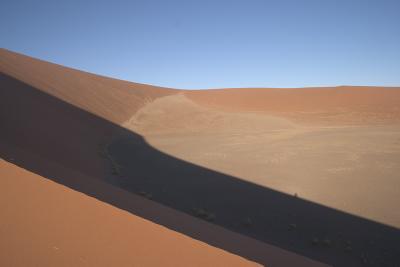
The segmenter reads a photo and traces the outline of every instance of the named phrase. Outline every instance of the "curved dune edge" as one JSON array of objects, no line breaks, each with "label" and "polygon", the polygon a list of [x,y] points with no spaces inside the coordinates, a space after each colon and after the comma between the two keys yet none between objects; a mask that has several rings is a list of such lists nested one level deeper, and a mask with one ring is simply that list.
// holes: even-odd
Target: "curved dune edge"
[{"label": "curved dune edge", "polygon": [[[155,134],[175,134],[181,130],[186,134],[191,131],[199,133],[204,124],[203,115],[208,119],[212,118],[207,127],[213,132],[252,127],[260,125],[259,120],[264,120],[273,127],[267,130],[290,129],[304,123],[330,124],[386,124],[399,121],[400,91],[392,88],[355,87],[288,89],[243,89],[196,91],[183,91],[121,81],[75,70],[13,53],[5,50],[0,50],[0,72],[4,74],[1,95],[11,101],[3,106],[0,118],[10,126],[9,136],[14,143],[29,151],[63,166],[70,171],[79,171],[93,178],[102,179],[104,174],[103,166],[99,159],[97,145],[108,140],[108,134],[114,127],[107,127],[96,118],[88,118],[79,109],[118,125],[122,125],[139,133],[146,137]],[[53,228],[60,239],[70,245],[70,249],[80,256],[79,251],[74,250],[78,239],[86,246],[99,246],[100,256],[111,256],[113,264],[119,262],[115,256],[124,251],[132,257],[132,251],[124,246],[131,246],[130,241],[138,239],[125,237],[125,233],[131,230],[128,221],[117,243],[122,245],[112,246],[104,239],[100,245],[93,240],[120,228],[110,222],[110,216],[96,217],[103,219],[100,223],[82,215],[85,225],[82,231],[92,234],[88,237],[89,243],[72,233],[63,236],[64,232],[72,231],[71,225],[75,225],[74,212],[80,212],[81,200],[73,207],[68,203],[59,204],[69,215],[61,214],[54,219],[59,223],[49,224],[54,218],[49,217],[45,222],[25,211],[32,202],[37,204],[36,210],[45,218],[49,215],[43,212],[40,206],[55,210],[56,196],[59,190],[44,195],[41,202],[36,202],[35,192],[28,192],[29,188],[16,179],[10,180],[5,179],[3,188],[15,186],[14,194],[3,194],[9,198],[1,203],[23,202],[19,207],[11,212],[24,210],[23,214],[9,215],[10,221],[5,221],[4,232],[11,234],[4,241],[6,259],[16,260],[38,260],[27,247],[35,247],[48,237],[47,227],[65,227]],[[201,225],[203,233],[231,238],[242,241],[236,248],[243,246],[248,251],[254,248],[255,252],[251,255],[264,258],[262,262],[274,266],[287,266],[294,262],[299,266],[319,266],[319,263],[263,243],[232,233],[178,212],[159,208],[155,209],[171,217],[184,218],[191,225]],[[158,103],[163,109],[170,102],[175,104],[169,107],[176,108],[176,100],[185,107],[172,114],[175,116],[191,110],[196,116],[177,121],[173,118],[162,125],[157,121],[141,120],[145,124],[133,125],[140,114],[157,115]],[[64,190],[95,201],[97,205],[104,205],[113,209],[110,214],[121,212],[130,218],[142,219],[135,215],[127,214],[116,208],[44,179],[51,177],[44,176],[36,176],[49,184],[60,186]],[[26,112],[19,118],[22,123],[16,122],[9,114],[13,109],[13,96],[22,102],[21,109]],[[25,256],[12,257],[19,249],[18,245],[11,246],[14,237],[20,237],[30,244],[22,250]],[[40,102],[33,104],[29,94],[23,95],[13,85],[30,92],[39,91],[55,98],[50,100],[43,95],[35,95]],[[12,223],[12,219],[23,221],[23,226],[17,229],[9,228]],[[74,118],[66,128],[63,121],[57,123],[58,118],[67,119],[71,114]],[[147,205],[140,197],[132,196],[137,204]],[[66,111],[67,106],[57,102],[66,102],[77,109]],[[103,186],[103,191],[116,192],[111,185]],[[274,160],[270,164],[280,164],[286,157],[277,157],[278,161]],[[51,120],[52,132],[45,127],[47,119]],[[160,265],[160,262],[143,262],[143,265]],[[63,142],[48,139],[54,136],[54,132]],[[238,117],[248,125],[235,124]],[[2,206],[3,213],[10,212],[9,206]],[[46,145],[51,140],[53,145],[61,142],[61,147]],[[40,236],[35,235],[36,231],[33,227],[41,228]],[[25,198],[17,194],[20,187],[24,187],[22,193]],[[152,239],[150,246],[160,243],[157,239]],[[149,255],[153,256],[161,249],[153,249]],[[15,135],[15,129],[20,130],[24,135]],[[1,165],[1,171],[8,170],[7,165]],[[176,251],[170,251],[172,257],[176,258]],[[97,227],[105,231],[93,232]],[[215,262],[220,259],[205,257]],[[220,154],[210,153],[214,157],[220,157]],[[69,131],[68,127],[82,131]],[[106,254],[107,252],[115,253],[114,257]],[[80,179],[73,174],[70,179]],[[52,249],[59,251],[59,247],[55,245]],[[150,228],[158,226],[150,222]],[[220,117],[224,119],[223,124],[219,123]],[[47,256],[39,250],[38,255]],[[75,153],[59,154],[66,151]],[[96,254],[92,259],[101,258]],[[94,127],[85,122],[93,122]],[[170,249],[171,243],[164,245]],[[163,253],[159,258],[166,259]],[[55,112],[49,114],[48,108]],[[190,121],[199,117],[199,121]],[[333,167],[333,171],[342,170]],[[111,234],[106,238],[115,238]],[[45,107],[49,103],[54,106]],[[182,159],[187,159],[185,154]],[[29,108],[25,109],[27,103]]]},{"label": "curved dune edge", "polygon": [[81,71],[33,58],[6,50],[0,48],[0,72],[16,79],[41,91],[64,101],[116,124],[121,124],[128,119],[140,108],[155,99],[166,95],[175,94],[178,90],[124,81],[98,75]]},{"label": "curved dune edge", "polygon": [[0,187],[4,189],[0,195],[1,211],[2,219],[0,223],[1,238],[0,245],[0,266],[139,266],[254,266],[259,265],[242,258],[170,230],[92,198],[50,181],[0,159]]}]

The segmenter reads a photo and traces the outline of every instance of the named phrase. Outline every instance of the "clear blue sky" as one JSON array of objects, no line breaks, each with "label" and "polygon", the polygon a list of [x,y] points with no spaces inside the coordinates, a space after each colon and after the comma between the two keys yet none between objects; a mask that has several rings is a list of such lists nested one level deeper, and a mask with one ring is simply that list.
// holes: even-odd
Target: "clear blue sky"
[{"label": "clear blue sky", "polygon": [[0,46],[5,48],[64,65],[117,78],[138,82],[178,88],[265,87],[292,87],[342,85],[375,85],[400,86],[400,0],[277,0],[273,1],[263,0],[208,0],[156,1],[152,0],[132,1],[39,1],[0,0]]}]

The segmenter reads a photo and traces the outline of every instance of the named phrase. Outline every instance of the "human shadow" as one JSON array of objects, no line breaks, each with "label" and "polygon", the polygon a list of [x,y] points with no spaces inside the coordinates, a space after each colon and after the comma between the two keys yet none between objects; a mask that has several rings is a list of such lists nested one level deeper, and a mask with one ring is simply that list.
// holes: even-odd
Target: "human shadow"
[{"label": "human shadow", "polygon": [[[400,230],[395,228],[314,203],[264,187],[178,159],[154,149],[139,135],[113,123],[47,94],[8,75],[0,74],[0,105],[1,140],[0,149],[1,157],[33,172],[105,202],[205,242],[261,263],[268,264],[262,256],[252,253],[249,248],[219,240],[211,234],[206,234],[195,227],[188,227],[185,221],[177,221],[170,217],[167,218],[131,203],[123,192],[120,196],[110,195],[104,185],[118,187],[132,194],[141,195],[155,202],[232,231],[304,256],[336,266],[394,266],[400,262]],[[93,184],[86,179],[80,179],[78,174],[93,179]],[[24,156],[17,151],[25,151]],[[77,175],[73,178],[70,171]],[[392,208],[397,208],[394,202]]]}]

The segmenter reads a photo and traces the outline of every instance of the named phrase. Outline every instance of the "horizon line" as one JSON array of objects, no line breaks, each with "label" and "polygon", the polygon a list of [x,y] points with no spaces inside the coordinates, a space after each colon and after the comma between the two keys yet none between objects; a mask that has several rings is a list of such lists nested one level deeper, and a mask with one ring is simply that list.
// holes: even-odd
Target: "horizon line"
[{"label": "horizon line", "polygon": [[363,88],[367,87],[382,88],[400,88],[400,84],[398,85],[348,85],[344,84],[334,85],[312,85],[308,86],[288,87],[271,87],[255,86],[233,87],[218,87],[196,88],[192,88],[172,87],[155,84],[144,82],[138,82],[118,77],[109,76],[105,74],[101,74],[93,72],[92,71],[66,65],[35,57],[34,56],[15,51],[2,47],[0,47],[0,51],[3,50],[12,53],[21,55],[36,60],[60,66],[69,69],[107,78],[136,84],[149,86],[161,88],[178,90],[187,91],[215,90],[228,90],[251,89],[283,89],[281,90],[290,89],[313,89],[324,88],[329,89],[345,87],[359,87]]}]

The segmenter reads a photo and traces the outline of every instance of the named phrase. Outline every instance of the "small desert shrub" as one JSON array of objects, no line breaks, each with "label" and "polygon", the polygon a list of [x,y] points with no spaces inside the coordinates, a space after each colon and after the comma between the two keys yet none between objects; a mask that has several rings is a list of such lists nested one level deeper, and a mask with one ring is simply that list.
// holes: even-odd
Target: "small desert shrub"
[{"label": "small desert shrub", "polygon": [[330,247],[332,245],[332,241],[331,240],[326,238],[326,239],[323,240],[322,244],[327,247]]},{"label": "small desert shrub", "polygon": [[154,196],[150,193],[145,191],[140,191],[139,194],[149,199],[152,199],[153,197]]},{"label": "small desert shrub", "polygon": [[108,159],[109,163],[110,161],[111,169],[111,173],[114,175],[120,176],[121,174],[122,166],[116,162],[116,161],[110,154],[108,150],[108,145],[103,144],[99,144],[98,149],[98,155],[99,155],[103,158]]},{"label": "small desert shrub", "polygon": [[319,241],[320,242],[318,238],[316,237],[315,237],[311,240],[311,244],[314,246],[315,246],[319,245]]},{"label": "small desert shrub", "polygon": [[242,222],[242,225],[247,227],[251,227],[253,224],[253,222],[251,218],[250,217],[246,217]]},{"label": "small desert shrub", "polygon": [[107,158],[108,153],[107,148],[107,146],[103,144],[101,144],[98,146],[98,150],[97,152],[99,156],[103,158]]},{"label": "small desert shrub", "polygon": [[122,167],[123,166],[119,165],[110,155],[109,159],[111,164],[112,174],[117,175],[121,175],[121,171]]},{"label": "small desert shrub", "polygon": [[203,219],[210,221],[214,221],[216,217],[215,214],[202,208],[193,208],[193,210],[196,216]]},{"label": "small desert shrub", "polygon": [[289,223],[288,230],[296,230],[297,228],[297,224],[293,223],[291,223],[290,225]]}]

